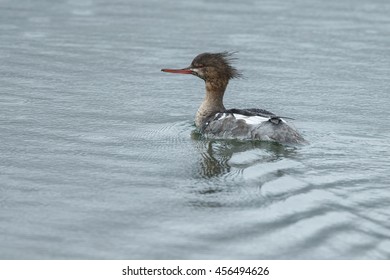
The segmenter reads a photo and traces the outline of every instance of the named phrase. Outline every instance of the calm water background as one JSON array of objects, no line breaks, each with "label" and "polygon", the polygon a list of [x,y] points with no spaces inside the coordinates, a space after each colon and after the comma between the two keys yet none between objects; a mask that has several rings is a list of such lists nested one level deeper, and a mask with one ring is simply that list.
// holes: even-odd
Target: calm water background
[{"label": "calm water background", "polygon": [[[377,0],[285,1],[127,1],[123,0],[21,1],[1,0],[0,9],[0,259],[245,259],[390,259],[390,252],[390,2]],[[263,143],[203,140],[194,132],[193,117],[204,95],[204,82],[194,77],[160,73],[162,67],[186,67],[199,52],[238,51],[236,65],[247,78],[230,82],[225,100],[226,107],[260,107],[295,119],[294,124],[312,144],[295,148]]]}]

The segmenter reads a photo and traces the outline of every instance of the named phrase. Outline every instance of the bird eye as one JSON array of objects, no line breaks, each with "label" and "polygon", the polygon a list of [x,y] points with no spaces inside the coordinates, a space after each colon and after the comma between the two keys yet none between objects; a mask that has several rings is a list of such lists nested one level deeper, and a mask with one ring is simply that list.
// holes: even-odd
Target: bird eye
[{"label": "bird eye", "polygon": [[199,68],[203,68],[205,66],[202,64],[200,64],[195,67]]}]

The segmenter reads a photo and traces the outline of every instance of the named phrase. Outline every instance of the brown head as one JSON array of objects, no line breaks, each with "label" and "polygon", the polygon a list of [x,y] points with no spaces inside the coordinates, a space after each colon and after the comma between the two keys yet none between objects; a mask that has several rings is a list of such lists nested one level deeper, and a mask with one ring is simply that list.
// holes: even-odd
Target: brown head
[{"label": "brown head", "polygon": [[189,74],[194,75],[208,82],[219,81],[224,81],[227,83],[230,79],[235,78],[241,77],[241,75],[236,68],[231,65],[231,61],[235,59],[231,56],[235,53],[224,52],[220,53],[202,53],[195,57],[190,66],[182,69],[163,69],[160,71],[172,73]]},{"label": "brown head", "polygon": [[241,74],[230,64],[233,58],[232,53],[225,52],[221,53],[203,53],[194,58],[190,66],[182,69],[162,69],[163,72],[186,74],[192,74],[204,80],[206,85],[206,93],[205,98],[198,110],[196,115],[195,122],[196,126],[199,128],[203,127],[207,120],[216,113],[225,111],[225,108],[223,104],[223,99],[224,93],[230,79],[241,77]]}]

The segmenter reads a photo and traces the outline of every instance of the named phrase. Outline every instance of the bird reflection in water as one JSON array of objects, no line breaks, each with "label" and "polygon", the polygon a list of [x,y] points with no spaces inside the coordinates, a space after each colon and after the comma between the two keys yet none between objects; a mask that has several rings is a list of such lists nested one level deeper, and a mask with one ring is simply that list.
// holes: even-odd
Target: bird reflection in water
[{"label": "bird reflection in water", "polygon": [[[258,141],[221,140],[210,139],[206,139],[196,130],[194,130],[191,135],[192,138],[196,147],[199,151],[201,157],[199,161],[198,170],[198,176],[205,178],[211,178],[225,175],[232,172],[232,168],[237,167],[239,168],[240,164],[235,163],[231,165],[230,161],[234,154],[245,152],[247,151],[260,149],[264,153],[263,157],[259,156],[252,164],[257,164],[263,161],[264,163],[276,161],[282,158],[294,156],[296,148],[292,146],[284,146],[280,144],[272,142]],[[241,167],[244,168],[252,163],[248,163]]]}]

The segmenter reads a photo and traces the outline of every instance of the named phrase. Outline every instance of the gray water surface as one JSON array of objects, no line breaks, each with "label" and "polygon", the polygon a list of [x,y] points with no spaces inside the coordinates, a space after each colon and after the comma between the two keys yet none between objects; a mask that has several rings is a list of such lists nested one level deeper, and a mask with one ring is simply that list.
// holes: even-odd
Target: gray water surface
[{"label": "gray water surface", "polygon": [[[390,48],[390,2],[377,0],[283,1],[165,1],[121,0],[21,1],[2,0],[0,7],[0,258],[5,259],[390,259]],[[294,119],[294,124],[311,144],[303,147],[288,147],[267,143],[204,140],[194,130],[193,119],[204,93],[204,82],[196,77],[163,73],[159,69],[166,67],[186,67],[199,52],[238,51],[236,65],[246,78],[230,82],[225,99],[226,108],[260,107]]]}]

